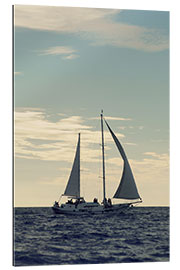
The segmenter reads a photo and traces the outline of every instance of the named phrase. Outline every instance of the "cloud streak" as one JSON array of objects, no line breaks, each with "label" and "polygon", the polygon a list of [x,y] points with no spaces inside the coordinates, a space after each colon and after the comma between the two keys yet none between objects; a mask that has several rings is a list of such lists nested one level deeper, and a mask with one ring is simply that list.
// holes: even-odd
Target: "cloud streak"
[{"label": "cloud streak", "polygon": [[90,40],[90,44],[96,46],[102,46],[106,45],[141,50],[150,52],[168,49],[169,45],[167,36],[163,34],[160,30],[152,29],[118,22],[113,20],[113,16],[121,12],[118,10],[106,9],[78,8],[35,6],[25,6],[15,5],[15,26],[38,30],[49,31],[53,31],[65,34],[68,33],[75,34],[81,37],[81,38]]},{"label": "cloud streak", "polygon": [[16,75],[20,76],[18,75],[23,75],[23,73],[21,72],[14,72],[15,77]]},{"label": "cloud streak", "polygon": [[[22,108],[16,110],[15,115],[15,153],[16,157],[24,158],[28,159],[53,160],[71,162],[74,155],[75,150],[77,141],[77,134],[81,132],[82,159],[87,162],[98,162],[100,154],[99,149],[99,144],[101,140],[101,135],[99,131],[95,131],[91,125],[85,124],[85,120],[80,116],[64,116],[63,114],[59,114],[60,119],[58,121],[54,122],[49,121],[47,116],[44,110],[36,109],[31,109]],[[110,133],[105,131],[106,143],[112,143],[112,139]],[[118,132],[117,136],[121,138],[125,136]]]},{"label": "cloud streak", "polygon": [[77,51],[75,51],[75,50],[69,47],[61,46],[54,46],[56,47],[51,47],[45,50],[42,50],[40,55],[62,55],[71,54]]},{"label": "cloud streak", "polygon": [[64,57],[62,58],[64,59],[71,60],[75,59],[79,57],[79,55],[75,54],[70,54],[72,55],[68,55]]},{"label": "cloud streak", "polygon": [[[107,116],[105,118],[106,120],[119,121],[130,121],[133,119],[129,118],[117,117],[113,117]],[[93,117],[89,119],[96,120],[100,118],[97,117]]]},{"label": "cloud streak", "polygon": [[67,59],[70,60],[75,59],[79,57],[79,55],[75,54],[76,52],[77,51],[71,48],[72,47],[64,46],[57,46],[53,47],[49,47],[48,49],[42,50],[41,50],[39,55],[62,55],[64,56],[63,59]]}]

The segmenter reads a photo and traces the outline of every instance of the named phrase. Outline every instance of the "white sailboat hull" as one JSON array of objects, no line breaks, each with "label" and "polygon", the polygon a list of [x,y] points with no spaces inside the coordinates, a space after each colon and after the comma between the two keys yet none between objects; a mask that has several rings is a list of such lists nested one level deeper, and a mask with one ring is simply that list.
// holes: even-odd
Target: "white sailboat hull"
[{"label": "white sailboat hull", "polygon": [[132,205],[131,203],[120,204],[116,204],[111,206],[104,207],[106,206],[98,204],[92,203],[83,203],[85,204],[76,205],[78,206],[74,205],[63,204],[59,207],[60,206],[54,206],[52,207],[53,211],[57,214],[82,215],[86,214],[90,215],[95,214],[100,214],[115,213],[113,214],[123,213],[127,211]]}]

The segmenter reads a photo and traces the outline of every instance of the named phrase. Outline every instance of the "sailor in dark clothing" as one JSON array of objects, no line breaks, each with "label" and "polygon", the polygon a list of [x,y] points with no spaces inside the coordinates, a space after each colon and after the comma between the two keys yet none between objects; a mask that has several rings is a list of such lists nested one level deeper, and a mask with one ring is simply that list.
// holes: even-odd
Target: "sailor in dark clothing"
[{"label": "sailor in dark clothing", "polygon": [[59,207],[59,204],[56,200],[54,204],[55,207]]},{"label": "sailor in dark clothing", "polygon": [[80,201],[79,197],[75,202],[75,208],[77,208],[77,204],[78,205]]},{"label": "sailor in dark clothing", "polygon": [[108,198],[108,204],[111,208],[112,205],[112,202],[110,198]]}]

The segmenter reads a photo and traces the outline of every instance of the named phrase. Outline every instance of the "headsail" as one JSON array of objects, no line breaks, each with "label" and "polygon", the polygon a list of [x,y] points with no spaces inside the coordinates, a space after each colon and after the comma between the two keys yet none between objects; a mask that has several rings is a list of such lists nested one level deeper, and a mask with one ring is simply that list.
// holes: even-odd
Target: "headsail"
[{"label": "headsail", "polygon": [[116,192],[113,197],[113,198],[132,199],[136,199],[140,198],[135,182],[130,166],[124,150],[119,141],[115,135],[106,121],[105,122],[111,134],[120,153],[123,159],[124,163],[123,174],[119,185]]},{"label": "headsail", "polygon": [[64,195],[71,196],[81,197],[80,196],[80,133],[79,136],[77,146],[76,152],[73,165],[70,176],[68,182],[68,183],[65,190]]}]

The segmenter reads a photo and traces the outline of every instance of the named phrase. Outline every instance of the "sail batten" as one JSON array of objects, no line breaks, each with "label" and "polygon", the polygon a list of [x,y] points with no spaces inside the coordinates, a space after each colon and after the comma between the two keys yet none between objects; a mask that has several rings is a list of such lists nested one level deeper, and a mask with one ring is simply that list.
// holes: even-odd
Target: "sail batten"
[{"label": "sail batten", "polygon": [[124,162],[124,165],[122,177],[119,185],[113,197],[114,198],[129,199],[131,200],[140,198],[135,182],[133,174],[127,158],[123,148],[119,141],[115,135],[106,121],[105,122],[118,149],[121,155]]},{"label": "sail batten", "polygon": [[80,196],[80,133],[79,135],[78,141],[77,145],[76,152],[73,165],[68,182],[65,190],[64,195],[69,196],[81,197]]}]

